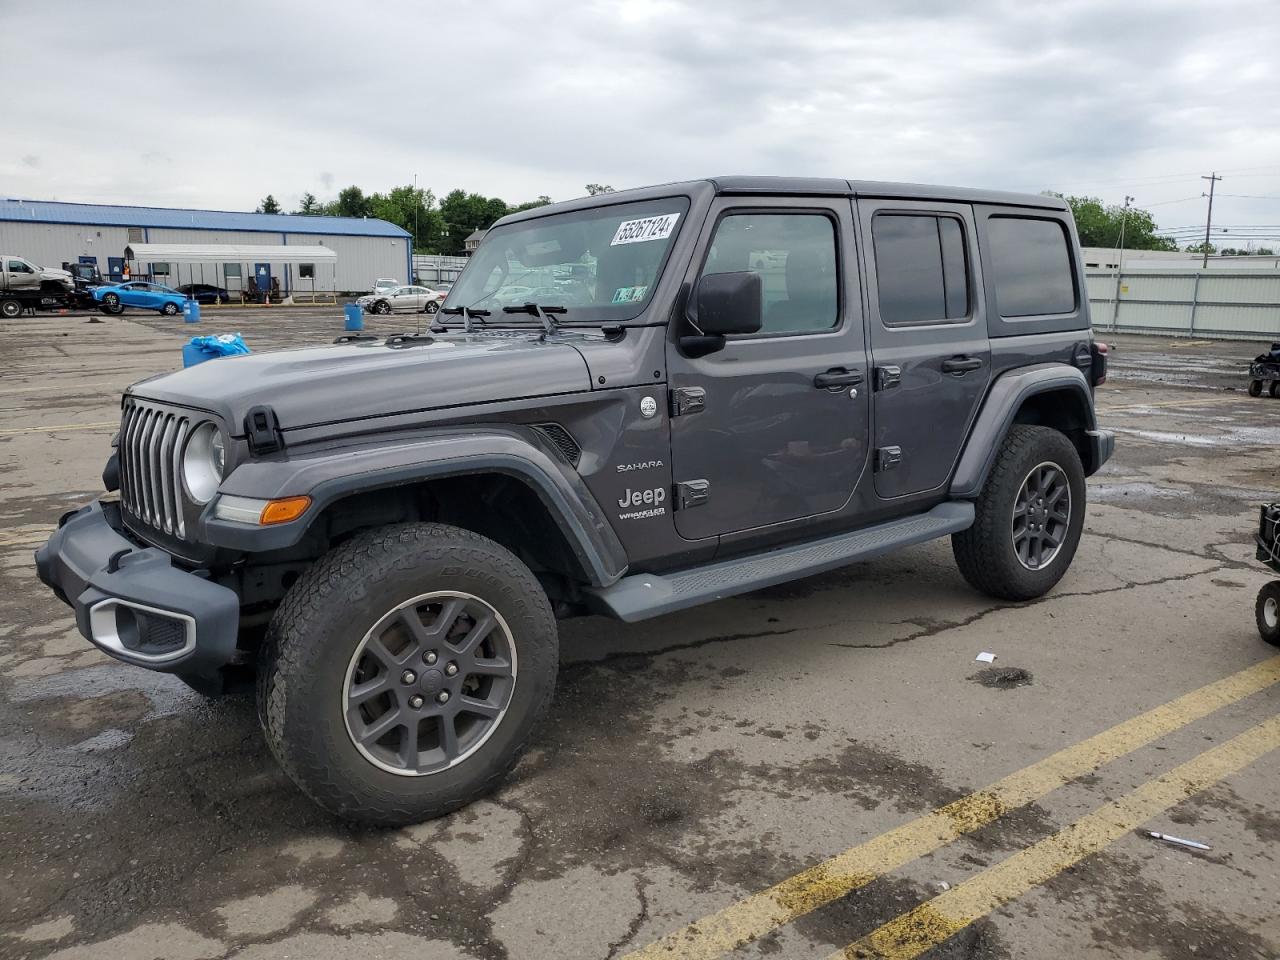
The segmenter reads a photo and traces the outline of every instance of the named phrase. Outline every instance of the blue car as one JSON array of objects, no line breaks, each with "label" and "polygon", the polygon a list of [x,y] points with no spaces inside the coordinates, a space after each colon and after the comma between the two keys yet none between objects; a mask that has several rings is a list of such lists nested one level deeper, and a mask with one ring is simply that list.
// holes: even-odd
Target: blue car
[{"label": "blue car", "polygon": [[102,311],[109,314],[119,314],[127,306],[158,311],[165,316],[172,316],[182,311],[188,297],[173,288],[146,281],[130,281],[114,285],[99,287],[92,290],[92,295]]}]

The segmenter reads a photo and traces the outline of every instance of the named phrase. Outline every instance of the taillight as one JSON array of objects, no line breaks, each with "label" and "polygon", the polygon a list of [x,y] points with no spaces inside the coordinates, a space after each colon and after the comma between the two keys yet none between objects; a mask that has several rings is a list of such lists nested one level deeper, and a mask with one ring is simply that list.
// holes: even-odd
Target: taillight
[{"label": "taillight", "polygon": [[1109,348],[1107,344],[1094,340],[1091,345],[1092,362],[1091,367],[1091,382],[1094,387],[1100,386],[1106,382]]}]

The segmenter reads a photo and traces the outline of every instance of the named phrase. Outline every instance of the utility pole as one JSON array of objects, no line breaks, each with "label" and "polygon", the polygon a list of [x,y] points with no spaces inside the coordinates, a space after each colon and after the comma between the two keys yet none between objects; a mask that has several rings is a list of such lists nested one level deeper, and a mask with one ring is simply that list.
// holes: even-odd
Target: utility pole
[{"label": "utility pole", "polygon": [[1224,179],[1216,175],[1216,171],[1209,176],[1201,176],[1201,178],[1210,181],[1210,187],[1208,195],[1208,207],[1202,264],[1202,268],[1207,268],[1207,261],[1209,253],[1211,224],[1214,189],[1216,182]]},{"label": "utility pole", "polygon": [[1136,198],[1126,195],[1124,199],[1124,206],[1119,238],[1116,277],[1116,283],[1113,307],[1112,328],[1114,332],[1117,328],[1118,314],[1118,307],[1121,289],[1125,235],[1125,229],[1127,221],[1127,216],[1130,205]]},{"label": "utility pole", "polygon": [[[419,227],[418,218],[419,200],[417,186],[418,175],[414,173],[414,194],[413,198],[414,206],[414,234],[410,244],[411,250],[411,257],[410,261],[412,265],[413,248],[417,241]],[[409,278],[410,283],[414,282],[414,277]]]}]

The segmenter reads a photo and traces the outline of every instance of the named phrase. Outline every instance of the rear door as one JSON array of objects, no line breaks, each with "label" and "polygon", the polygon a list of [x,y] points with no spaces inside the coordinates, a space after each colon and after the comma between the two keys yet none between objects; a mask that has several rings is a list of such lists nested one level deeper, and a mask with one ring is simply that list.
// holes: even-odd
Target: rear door
[{"label": "rear door", "polygon": [[977,237],[970,205],[882,199],[859,199],[858,210],[867,266],[872,360],[875,490],[880,499],[889,499],[943,491],[990,380],[991,366]]},{"label": "rear door", "polygon": [[760,273],[764,294],[764,327],[756,334],[730,336],[723,350],[698,358],[685,357],[674,343],[669,346],[669,384],[672,394],[671,437],[677,532],[691,540],[783,523],[837,510],[848,501],[866,462],[868,430],[866,355],[850,205],[848,199],[723,197],[714,203],[687,275],[690,282],[705,274],[744,271]]}]

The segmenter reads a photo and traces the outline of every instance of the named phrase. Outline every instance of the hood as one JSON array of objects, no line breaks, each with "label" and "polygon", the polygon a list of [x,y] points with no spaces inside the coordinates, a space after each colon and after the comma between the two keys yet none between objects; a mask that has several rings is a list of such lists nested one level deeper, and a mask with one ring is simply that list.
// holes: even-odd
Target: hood
[{"label": "hood", "polygon": [[242,433],[245,413],[256,405],[271,405],[283,430],[350,420],[481,403],[590,391],[590,374],[579,351],[564,343],[538,341],[536,334],[503,335],[440,335],[431,342],[389,348],[382,340],[217,359],[135,384],[128,392],[137,397],[203,409],[222,418],[237,436]]}]

